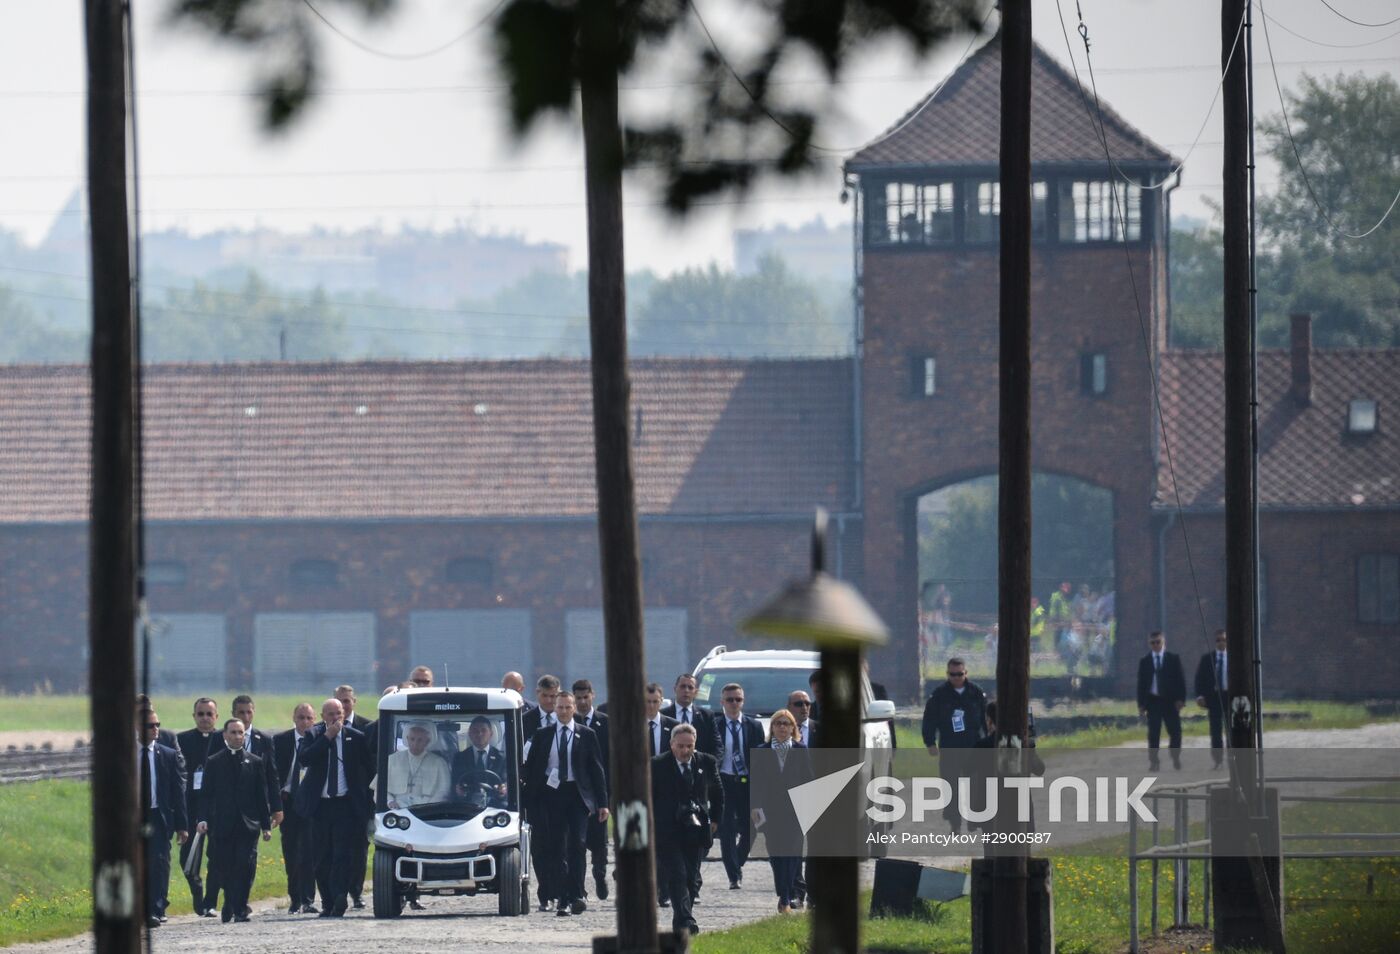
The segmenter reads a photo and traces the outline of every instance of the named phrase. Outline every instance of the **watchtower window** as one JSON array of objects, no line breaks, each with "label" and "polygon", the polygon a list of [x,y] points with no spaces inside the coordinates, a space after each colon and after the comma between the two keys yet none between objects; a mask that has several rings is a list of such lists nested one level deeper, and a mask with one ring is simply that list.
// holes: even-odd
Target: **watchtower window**
[{"label": "watchtower window", "polygon": [[1127,182],[1062,180],[1059,184],[1059,241],[1077,243],[1141,240],[1142,191],[1139,186]]},{"label": "watchtower window", "polygon": [[880,232],[871,236],[873,244],[926,245],[951,244],[955,239],[955,212],[954,183],[928,183],[890,182],[885,185],[883,222],[872,214],[872,226],[884,226]]},{"label": "watchtower window", "polygon": [[937,393],[937,363],[935,357],[927,355],[910,356],[910,396],[921,398],[932,397]]},{"label": "watchtower window", "polygon": [[[999,182],[971,180],[965,183],[963,191],[964,199],[964,240],[968,243],[990,243],[999,240],[1001,208]],[[1032,237],[1034,241],[1043,241],[1046,236],[1047,206],[1049,190],[1046,181],[1035,181],[1032,186]]]}]

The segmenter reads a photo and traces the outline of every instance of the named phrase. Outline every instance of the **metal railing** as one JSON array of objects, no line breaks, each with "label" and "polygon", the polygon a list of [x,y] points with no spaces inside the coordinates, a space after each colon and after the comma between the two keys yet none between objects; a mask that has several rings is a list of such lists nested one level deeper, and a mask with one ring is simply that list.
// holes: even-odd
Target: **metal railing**
[{"label": "metal railing", "polygon": [[[1204,838],[1189,839],[1192,802],[1209,802],[1212,789],[1226,787],[1231,783],[1226,777],[1152,789],[1144,798],[1149,799],[1154,820],[1151,824],[1152,845],[1138,850],[1139,823],[1135,812],[1129,812],[1129,909],[1131,954],[1139,954],[1139,862],[1151,861],[1151,892],[1150,927],[1153,937],[1159,933],[1159,896],[1161,863],[1168,860],[1173,864],[1173,926],[1189,924],[1190,866],[1192,861],[1201,861],[1202,895],[1202,926],[1211,927],[1211,883],[1212,837],[1210,810],[1204,813]],[[1289,832],[1281,835],[1284,842],[1349,841],[1396,842],[1396,847],[1389,850],[1356,849],[1321,851],[1282,851],[1282,859],[1357,858],[1400,857],[1400,832],[1335,833],[1331,832]],[[1393,805],[1400,804],[1400,796],[1280,794],[1279,802]],[[1400,782],[1400,776],[1280,776],[1267,779],[1268,784],[1296,783],[1377,784]],[[1172,803],[1173,842],[1162,843],[1161,800]]]}]

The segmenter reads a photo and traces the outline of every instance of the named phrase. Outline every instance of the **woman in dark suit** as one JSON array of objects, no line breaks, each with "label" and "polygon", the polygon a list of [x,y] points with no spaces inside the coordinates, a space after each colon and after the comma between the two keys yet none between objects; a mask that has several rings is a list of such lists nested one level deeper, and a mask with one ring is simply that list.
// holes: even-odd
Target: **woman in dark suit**
[{"label": "woman in dark suit", "polygon": [[802,854],[776,854],[802,844],[802,832],[787,792],[791,787],[811,780],[813,774],[807,749],[796,739],[797,721],[788,709],[780,709],[771,716],[769,727],[770,740],[760,747],[774,751],[782,786],[769,786],[763,803],[752,810],[753,820],[765,836],[780,913],[790,913],[796,894],[796,881],[801,868]]}]

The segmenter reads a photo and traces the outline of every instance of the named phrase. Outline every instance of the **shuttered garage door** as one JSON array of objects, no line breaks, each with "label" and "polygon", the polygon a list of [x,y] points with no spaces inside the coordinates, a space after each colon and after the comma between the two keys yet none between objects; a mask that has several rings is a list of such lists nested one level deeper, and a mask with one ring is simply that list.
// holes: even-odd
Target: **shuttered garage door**
[{"label": "shuttered garage door", "polygon": [[[654,681],[669,689],[678,673],[694,668],[689,656],[687,633],[687,610],[672,608],[645,608],[644,613],[647,681]],[[571,610],[566,613],[566,673],[564,679],[566,685],[581,677],[592,681],[598,700],[607,701],[607,691],[602,610]]]},{"label": "shuttered garage door", "polygon": [[[174,613],[157,615],[152,618],[150,637],[151,654],[150,677],[152,690],[159,693],[214,692],[226,688],[226,658],[227,630],[225,616],[217,614],[187,614]],[[138,655],[142,645],[138,631]]]},{"label": "shuttered garage door", "polygon": [[371,613],[293,613],[289,614],[259,614],[254,618],[256,687],[263,692],[302,692],[327,697],[338,684],[347,683],[355,686],[360,695],[377,692],[379,688],[375,678],[375,616]]},{"label": "shuttered garage door", "polygon": [[500,610],[464,610],[418,611],[410,613],[411,665],[426,665],[433,669],[436,681],[442,684],[471,687],[497,687],[504,672],[515,670],[523,673],[529,682],[533,670],[531,616],[529,610],[504,609]]}]

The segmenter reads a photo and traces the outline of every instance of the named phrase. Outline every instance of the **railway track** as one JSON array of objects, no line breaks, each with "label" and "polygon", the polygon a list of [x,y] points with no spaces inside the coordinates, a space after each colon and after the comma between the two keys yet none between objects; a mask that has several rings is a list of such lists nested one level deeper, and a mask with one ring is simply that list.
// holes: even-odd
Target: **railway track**
[{"label": "railway track", "polygon": [[87,779],[91,773],[91,747],[64,751],[46,751],[42,750],[0,753],[0,785],[56,779]]}]

